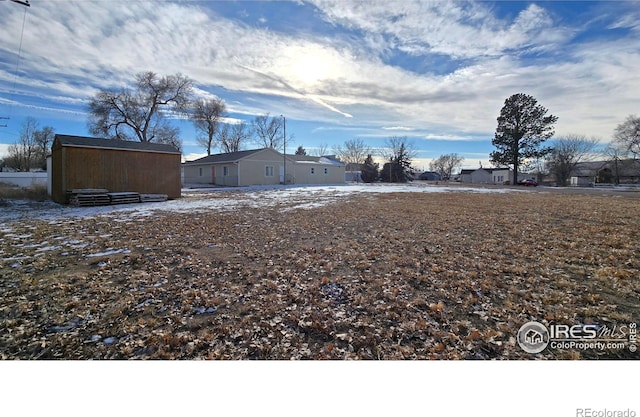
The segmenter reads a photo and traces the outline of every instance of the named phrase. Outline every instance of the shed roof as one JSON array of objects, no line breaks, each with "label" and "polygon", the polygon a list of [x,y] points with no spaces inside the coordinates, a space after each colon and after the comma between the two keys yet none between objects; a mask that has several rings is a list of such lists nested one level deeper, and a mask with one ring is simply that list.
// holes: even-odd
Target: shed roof
[{"label": "shed roof", "polygon": [[90,137],[68,135],[56,134],[54,140],[54,146],[57,142],[60,146],[94,148],[107,149],[124,150],[159,153],[180,154],[182,153],[172,145],[167,144],[143,142],[128,141]]}]

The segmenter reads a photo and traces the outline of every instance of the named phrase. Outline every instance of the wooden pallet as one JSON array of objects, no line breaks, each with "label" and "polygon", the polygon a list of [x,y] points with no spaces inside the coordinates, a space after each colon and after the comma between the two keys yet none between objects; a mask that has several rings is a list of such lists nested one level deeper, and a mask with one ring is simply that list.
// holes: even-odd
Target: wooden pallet
[{"label": "wooden pallet", "polygon": [[107,193],[108,197],[110,200],[110,204],[123,204],[140,203],[140,194],[135,192],[114,192],[112,193]]},{"label": "wooden pallet", "polygon": [[68,194],[105,194],[109,192],[107,189],[103,189],[95,188],[97,189],[89,188],[87,189],[72,189],[67,191]]},{"label": "wooden pallet", "polygon": [[85,207],[86,206],[91,206],[110,205],[110,199],[108,195],[104,193],[95,193],[93,194],[73,194],[69,197],[69,201],[70,205]]},{"label": "wooden pallet", "polygon": [[168,200],[168,195],[164,194],[140,194],[140,202],[163,202]]}]

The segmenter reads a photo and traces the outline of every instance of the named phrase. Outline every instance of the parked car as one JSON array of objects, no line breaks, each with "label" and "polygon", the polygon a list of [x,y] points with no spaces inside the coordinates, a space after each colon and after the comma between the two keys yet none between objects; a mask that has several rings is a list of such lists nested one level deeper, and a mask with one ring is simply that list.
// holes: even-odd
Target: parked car
[{"label": "parked car", "polygon": [[532,179],[525,179],[518,182],[518,185],[529,186],[534,186],[534,187],[538,186],[538,182]]}]

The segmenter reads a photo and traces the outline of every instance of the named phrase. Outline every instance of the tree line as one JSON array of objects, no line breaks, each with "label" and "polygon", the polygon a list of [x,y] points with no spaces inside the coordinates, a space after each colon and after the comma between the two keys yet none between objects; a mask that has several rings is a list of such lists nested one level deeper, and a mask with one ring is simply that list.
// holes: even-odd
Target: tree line
[{"label": "tree line", "polygon": [[[249,125],[245,122],[233,123],[227,120],[227,106],[223,100],[217,97],[194,99],[194,81],[180,74],[162,76],[150,71],[137,74],[132,88],[122,88],[118,90],[101,90],[90,100],[88,127],[92,135],[123,140],[132,140],[170,144],[181,151],[182,145],[179,135],[179,129],[168,122],[168,117],[185,117],[193,122],[197,134],[196,141],[210,156],[215,147],[224,153],[239,151],[245,143],[252,141],[263,147],[282,149],[284,144],[284,119],[280,117],[272,117],[268,114],[256,116]],[[292,140],[292,134],[287,139]]]},{"label": "tree line", "polygon": [[54,129],[49,126],[40,127],[38,121],[32,117],[27,117],[24,121],[21,129],[18,141],[8,146],[8,155],[0,160],[0,170],[7,168],[17,171],[46,170],[46,158],[50,151],[54,136]]},{"label": "tree line", "polygon": [[[179,128],[169,123],[169,117],[188,118],[194,125],[197,134],[196,141],[210,155],[215,148],[227,153],[241,150],[246,143],[252,142],[262,147],[283,150],[285,142],[293,142],[293,135],[285,136],[285,119],[281,116],[259,115],[249,122],[229,122],[226,103],[218,97],[194,99],[194,81],[180,74],[164,76],[148,71],[137,74],[131,88],[100,90],[89,102],[88,130],[94,135],[107,138],[171,144],[181,151],[182,147]],[[492,143],[497,149],[490,154],[490,161],[497,166],[509,166],[513,168],[513,182],[517,182],[519,169],[536,161],[544,161],[547,168],[556,178],[559,185],[565,185],[572,170],[593,151],[599,141],[576,134],[556,138],[551,147],[544,143],[554,136],[557,116],[552,115],[530,95],[519,93],[506,98],[497,120],[498,124]],[[412,143],[405,137],[390,137],[379,155],[385,160],[381,169],[373,160],[371,149],[359,139],[347,140],[344,145],[335,147],[332,151],[346,164],[356,164],[361,167],[363,179],[403,182],[412,179],[414,171],[411,165],[416,153]],[[0,164],[21,171],[46,167],[46,158],[55,133],[49,125],[40,129],[36,120],[30,117],[25,120],[18,143],[9,146],[9,155]],[[607,151],[616,157],[631,156],[635,159],[640,155],[640,118],[632,115],[616,128],[613,141]],[[431,162],[430,169],[445,178],[451,178],[453,170],[461,166],[464,159],[454,153],[441,156]],[[318,155],[326,154],[327,145],[320,145]],[[307,153],[300,146],[296,153]]]},{"label": "tree line", "polygon": [[[497,119],[498,124],[492,144],[497,148],[490,156],[491,162],[499,166],[513,166],[513,184],[517,183],[519,168],[523,165],[535,165],[542,161],[545,165],[536,167],[539,172],[547,171],[555,177],[557,186],[565,186],[574,170],[579,163],[591,158],[600,142],[599,138],[590,138],[580,134],[568,134],[554,139],[549,147],[544,143],[555,135],[554,124],[559,120],[557,116],[547,114],[548,110],[537,102],[536,98],[519,92],[506,99]],[[613,136],[613,140],[604,150],[615,162],[623,157],[637,159],[640,154],[640,118],[631,114],[627,119],[616,127]]]}]

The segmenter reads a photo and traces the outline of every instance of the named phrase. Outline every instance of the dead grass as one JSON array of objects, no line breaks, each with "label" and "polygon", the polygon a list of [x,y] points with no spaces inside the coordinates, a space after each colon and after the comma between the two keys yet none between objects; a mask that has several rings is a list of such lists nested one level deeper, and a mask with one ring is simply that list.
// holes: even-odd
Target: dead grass
[{"label": "dead grass", "polygon": [[[0,282],[0,354],[5,358],[120,359],[124,358],[207,359],[498,359],[545,358],[551,359],[632,358],[630,351],[561,351],[548,349],[537,355],[525,354],[514,341],[519,327],[530,320],[561,324],[592,323],[621,323],[639,319],[640,209],[634,198],[534,193],[490,194],[403,194],[357,195],[349,200],[307,210],[243,209],[238,211],[189,214],[160,213],[154,218],[132,220],[103,217],[59,222],[23,221],[8,224],[0,234],[1,277]],[[87,258],[88,254],[126,248],[123,253]]]},{"label": "dead grass", "polygon": [[41,202],[50,199],[48,195],[46,186],[36,185],[29,187],[21,187],[10,184],[0,182],[0,205],[3,205],[3,200],[10,199],[23,199]]}]

